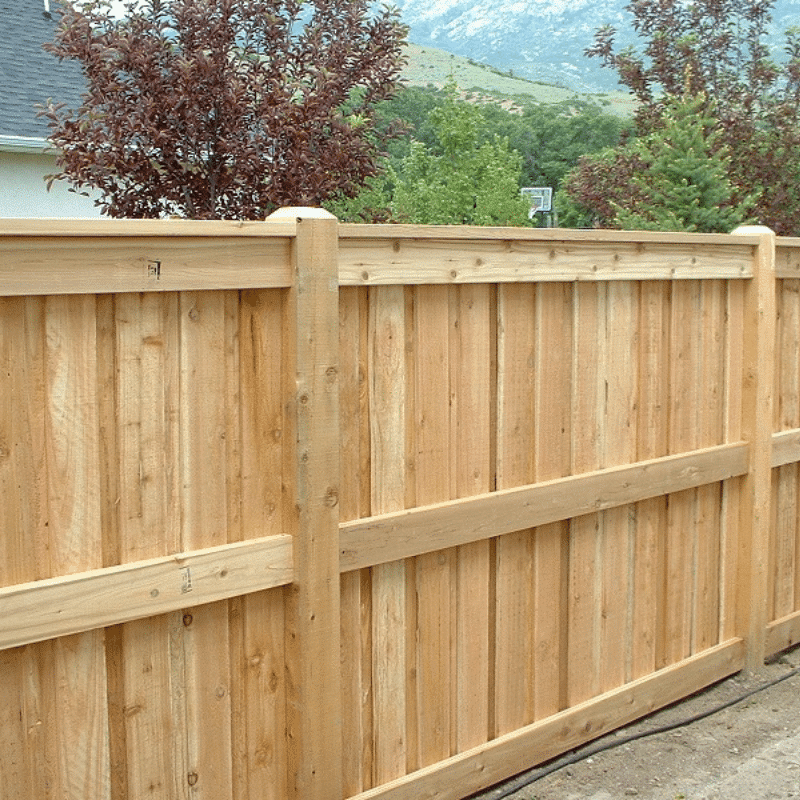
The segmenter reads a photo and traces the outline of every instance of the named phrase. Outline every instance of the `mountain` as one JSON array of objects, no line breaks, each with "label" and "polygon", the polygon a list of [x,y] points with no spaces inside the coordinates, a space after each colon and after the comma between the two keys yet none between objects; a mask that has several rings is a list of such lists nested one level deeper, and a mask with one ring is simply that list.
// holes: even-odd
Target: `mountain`
[{"label": "mountain", "polygon": [[466,98],[478,102],[493,102],[508,108],[520,103],[563,104],[585,101],[601,106],[606,113],[628,118],[634,114],[637,104],[632,94],[626,90],[611,90],[600,92],[577,91],[547,83],[524,78],[518,74],[511,75],[496,68],[440,49],[409,43],[406,51],[407,61],[402,73],[401,82],[407,86],[442,88],[452,79],[463,92]]},{"label": "mountain", "polygon": [[[630,0],[395,0],[403,20],[410,27],[409,40],[417,45],[438,48],[534,80],[561,86],[577,92],[601,92],[619,88],[614,72],[601,67],[599,61],[585,57],[584,50],[593,43],[595,31],[607,23],[618,30],[617,40],[620,46],[638,43],[632,28],[632,17],[625,9]],[[800,0],[777,0],[774,7],[770,44],[778,61],[782,57],[783,32],[789,27],[800,24]]]}]

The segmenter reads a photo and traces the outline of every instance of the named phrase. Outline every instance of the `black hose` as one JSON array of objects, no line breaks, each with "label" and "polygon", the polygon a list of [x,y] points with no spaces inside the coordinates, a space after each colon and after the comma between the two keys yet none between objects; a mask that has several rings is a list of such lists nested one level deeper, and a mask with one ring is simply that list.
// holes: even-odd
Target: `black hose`
[{"label": "black hose", "polygon": [[760,692],[776,685],[800,673],[800,666],[789,672],[723,703],[684,719],[659,726],[655,728],[620,737],[594,745],[588,745],[559,758],[546,766],[527,771],[496,787],[497,794],[481,795],[486,800],[501,800],[555,772],[592,756],[638,740],[684,727],[711,716],[739,703]]}]

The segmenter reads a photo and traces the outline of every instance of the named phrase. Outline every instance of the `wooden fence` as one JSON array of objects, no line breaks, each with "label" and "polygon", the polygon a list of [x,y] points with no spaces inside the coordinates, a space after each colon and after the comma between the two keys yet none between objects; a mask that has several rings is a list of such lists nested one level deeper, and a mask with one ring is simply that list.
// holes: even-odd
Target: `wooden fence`
[{"label": "wooden fence", "polygon": [[294,209],[260,223],[2,221],[0,228],[0,798],[181,798],[224,800],[462,798],[740,670],[800,639],[800,240],[777,240],[767,229],[742,229],[731,236],[340,225],[323,212]]}]

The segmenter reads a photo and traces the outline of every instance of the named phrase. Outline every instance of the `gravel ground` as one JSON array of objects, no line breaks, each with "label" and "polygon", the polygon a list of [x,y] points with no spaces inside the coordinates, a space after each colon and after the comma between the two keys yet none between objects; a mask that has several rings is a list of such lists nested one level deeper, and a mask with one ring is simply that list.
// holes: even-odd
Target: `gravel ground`
[{"label": "gravel ground", "polygon": [[[697,714],[703,714],[754,689],[788,675],[800,666],[800,647],[795,647],[771,661],[758,676],[740,673],[678,703],[611,734],[530,773],[474,796],[474,800],[619,800],[630,797],[653,800],[800,800],[800,674],[795,674],[705,718],[662,733],[625,741],[630,735],[640,735],[666,725],[679,724]],[[524,782],[561,763],[560,768],[523,786]],[[591,752],[603,745],[613,745],[602,752]],[[568,758],[578,758],[575,763],[563,764]]]}]

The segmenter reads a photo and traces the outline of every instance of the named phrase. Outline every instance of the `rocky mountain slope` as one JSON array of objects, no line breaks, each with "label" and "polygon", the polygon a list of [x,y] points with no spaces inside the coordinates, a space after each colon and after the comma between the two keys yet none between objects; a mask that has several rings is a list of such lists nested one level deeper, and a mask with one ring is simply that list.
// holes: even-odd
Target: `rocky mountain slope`
[{"label": "rocky mountain slope", "polygon": [[[616,76],[612,71],[601,68],[598,61],[584,56],[584,49],[593,43],[594,31],[608,23],[618,28],[618,42],[633,44],[636,40],[632,30],[632,17],[624,10],[630,0],[394,0],[410,30],[409,40],[418,45],[436,47],[534,80],[550,83],[581,92],[596,92],[617,88]],[[777,0],[774,10],[772,43],[776,58],[780,58],[784,30],[793,25],[800,25],[800,0]]]}]

